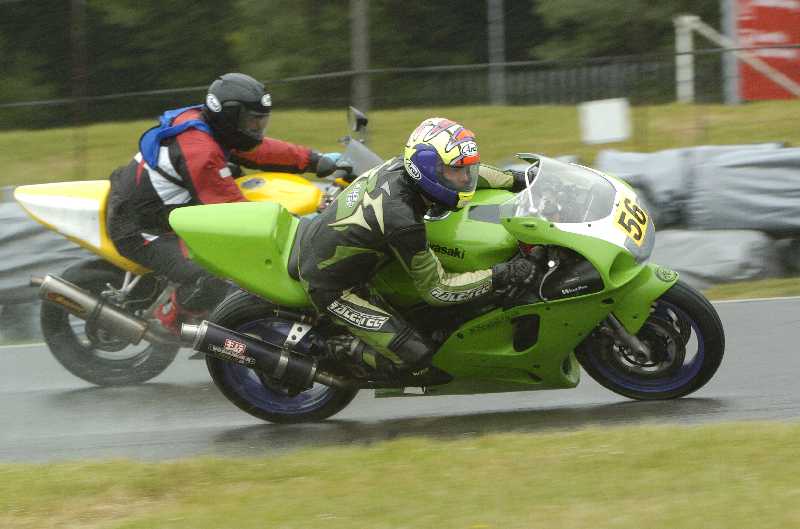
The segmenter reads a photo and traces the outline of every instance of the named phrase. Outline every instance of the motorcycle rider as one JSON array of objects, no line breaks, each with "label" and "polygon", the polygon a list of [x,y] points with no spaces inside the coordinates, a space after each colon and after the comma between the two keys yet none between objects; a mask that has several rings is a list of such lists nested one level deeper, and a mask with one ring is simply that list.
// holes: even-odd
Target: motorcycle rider
[{"label": "motorcycle rider", "polygon": [[204,104],[166,111],[159,119],[161,124],[146,131],[139,140],[139,150],[129,164],[116,169],[110,176],[111,188],[108,204],[107,225],[110,236],[120,254],[179,284],[171,299],[156,309],[155,318],[176,335],[182,319],[210,309],[224,297],[228,287],[226,282],[213,276],[189,259],[184,243],[172,232],[168,222],[169,213],[176,208],[192,205],[247,201],[235,183],[229,162],[251,168],[299,173],[316,172],[323,155],[336,159],[339,153],[322,154],[309,148],[264,136],[272,108],[271,96],[260,81],[241,73],[227,73],[214,80],[208,89]]},{"label": "motorcycle rider", "polygon": [[301,236],[298,264],[299,276],[318,312],[326,312],[349,333],[329,338],[328,347],[335,356],[352,359],[363,373],[380,378],[423,373],[437,350],[430,339],[412,327],[366,287],[378,267],[389,259],[397,259],[412,279],[419,294],[429,304],[447,306],[532,281],[536,272],[534,264],[520,254],[490,269],[459,273],[446,272],[428,243],[423,217],[427,210],[459,210],[470,201],[477,186],[520,190],[525,187],[524,174],[482,165],[474,133],[455,122],[442,118],[430,118],[423,121],[410,135],[403,154],[363,174],[341,193],[333,204],[312,220]]}]

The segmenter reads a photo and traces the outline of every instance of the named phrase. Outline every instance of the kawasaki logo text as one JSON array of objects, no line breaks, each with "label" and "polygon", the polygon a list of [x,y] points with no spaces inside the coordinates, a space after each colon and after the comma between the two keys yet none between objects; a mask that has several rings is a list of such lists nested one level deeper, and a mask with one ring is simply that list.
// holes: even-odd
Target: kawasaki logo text
[{"label": "kawasaki logo text", "polygon": [[434,244],[430,244],[430,247],[434,252],[464,260],[465,253],[463,249],[455,247],[452,248],[440,245]]}]

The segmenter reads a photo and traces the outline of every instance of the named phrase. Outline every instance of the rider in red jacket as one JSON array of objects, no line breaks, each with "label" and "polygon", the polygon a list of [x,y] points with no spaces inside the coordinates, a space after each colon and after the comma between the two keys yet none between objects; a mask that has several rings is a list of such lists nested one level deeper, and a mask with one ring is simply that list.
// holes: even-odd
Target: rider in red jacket
[{"label": "rider in red jacket", "polygon": [[209,87],[205,104],[168,111],[161,116],[159,125],[145,132],[139,142],[140,149],[128,165],[117,169],[112,173],[107,222],[109,234],[120,254],[179,284],[171,300],[158,308],[155,315],[168,328],[176,332],[183,314],[208,310],[221,300],[227,289],[227,283],[211,275],[187,257],[186,248],[169,226],[168,217],[173,209],[193,205],[246,201],[234,180],[230,163],[256,169],[299,173],[316,171],[321,156],[338,157],[335,153],[324,155],[303,146],[264,137],[272,106],[271,97],[262,83],[242,73],[229,73],[218,78]]}]

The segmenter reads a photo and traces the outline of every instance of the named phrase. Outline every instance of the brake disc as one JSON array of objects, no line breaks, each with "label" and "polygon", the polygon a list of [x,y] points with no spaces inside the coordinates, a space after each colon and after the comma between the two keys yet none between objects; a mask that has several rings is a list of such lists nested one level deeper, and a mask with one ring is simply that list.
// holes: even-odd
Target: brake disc
[{"label": "brake disc", "polygon": [[642,355],[638,355],[627,346],[614,342],[607,356],[610,363],[622,371],[631,373],[639,377],[652,378],[668,377],[678,371],[684,363],[686,352],[686,340],[678,325],[659,317],[650,317],[636,336],[650,348],[651,355],[649,359]]}]

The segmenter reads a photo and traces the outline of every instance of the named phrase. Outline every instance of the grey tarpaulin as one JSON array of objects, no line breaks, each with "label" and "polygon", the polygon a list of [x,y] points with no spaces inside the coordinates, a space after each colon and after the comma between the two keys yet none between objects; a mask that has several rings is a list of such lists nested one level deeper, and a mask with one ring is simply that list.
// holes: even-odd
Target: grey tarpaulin
[{"label": "grey tarpaulin", "polygon": [[71,264],[93,255],[60,235],[45,228],[30,218],[25,212],[13,199],[12,188],[3,188],[0,204],[0,246],[2,251],[0,263],[0,304],[5,305],[33,301],[37,298],[36,290],[28,284],[31,276],[60,272]]},{"label": "grey tarpaulin", "polygon": [[59,235],[45,228],[30,218],[13,199],[13,187],[0,188],[0,263],[0,337],[2,341],[34,340],[41,339],[38,323],[38,308],[39,304],[36,288],[29,285],[30,277],[34,275],[42,276],[47,273],[60,272],[75,262],[92,256],[92,254]]},{"label": "grey tarpaulin", "polygon": [[750,230],[663,230],[657,232],[655,247],[651,258],[652,262],[671,268],[680,273],[682,278],[697,288],[706,288],[711,285],[725,282],[751,280],[779,276],[783,271],[777,245],[769,236],[762,232]]},{"label": "grey tarpaulin", "polygon": [[717,158],[724,155],[747,152],[780,152],[781,143],[765,143],[763,144],[705,146],[665,150],[652,153],[641,153],[612,150],[602,150],[598,154],[593,167],[624,179],[639,191],[650,209],[658,226],[665,227],[683,224],[685,220],[684,210],[698,179],[697,166],[713,168]]},{"label": "grey tarpaulin", "polygon": [[686,216],[688,225],[696,229],[750,229],[794,237],[800,236],[800,148],[792,148],[769,151],[749,151],[725,153],[697,166],[692,193],[687,203]]}]

